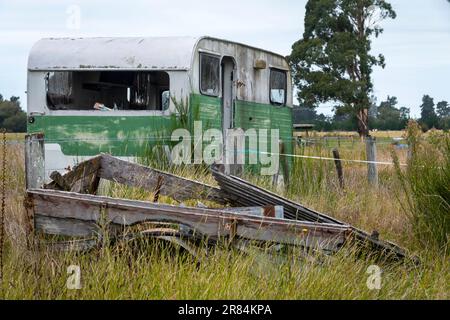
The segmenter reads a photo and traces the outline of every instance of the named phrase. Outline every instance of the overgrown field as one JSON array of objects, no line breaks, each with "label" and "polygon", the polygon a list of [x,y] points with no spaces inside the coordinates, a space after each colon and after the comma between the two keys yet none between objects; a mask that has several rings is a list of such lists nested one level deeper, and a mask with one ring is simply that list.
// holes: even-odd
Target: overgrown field
[{"label": "overgrown field", "polygon": [[[193,299],[448,299],[450,295],[450,268],[448,252],[448,197],[450,181],[438,171],[434,186],[427,189],[436,200],[423,209],[415,206],[415,189],[419,196],[425,194],[414,188],[408,168],[379,165],[379,187],[368,186],[366,164],[343,162],[345,189],[340,189],[333,161],[299,158],[294,158],[288,190],[276,190],[294,200],[371,232],[376,229],[382,238],[393,241],[408,249],[411,254],[420,257],[421,262],[418,266],[408,261],[401,263],[387,263],[368,257],[356,257],[353,248],[345,248],[332,257],[318,254],[305,255],[299,249],[286,256],[271,256],[256,248],[246,253],[218,246],[212,249],[199,248],[200,264],[176,249],[160,243],[143,241],[136,243],[120,242],[114,246],[105,246],[86,253],[56,252],[42,246],[40,250],[28,250],[26,244],[22,203],[24,191],[23,145],[11,143],[8,148],[6,219],[6,237],[1,297],[8,299]],[[338,147],[342,159],[365,159],[365,144],[355,141],[347,144],[329,144],[319,143],[297,147],[296,154],[330,157],[332,148]],[[417,138],[428,148],[417,148],[417,159],[434,158],[433,165],[448,173],[450,150],[439,150],[439,145],[448,143],[448,134],[437,133]],[[400,163],[409,163],[406,149],[396,148],[386,138],[386,143],[379,143],[378,150],[378,161],[393,161],[393,156]],[[154,196],[150,193],[114,185],[103,185],[103,192],[113,196],[150,200]],[[206,170],[179,167],[170,169],[178,174],[210,183],[215,183]],[[67,268],[71,265],[80,266],[82,289],[67,289]],[[369,289],[371,264],[381,268],[381,289]],[[437,222],[445,239],[432,238],[434,220],[420,215],[424,211],[442,218]],[[246,177],[268,188],[272,188],[268,180]],[[416,164],[416,172],[428,162]],[[172,203],[171,199],[161,197],[159,201]],[[421,232],[422,228],[428,228],[426,232]]]}]

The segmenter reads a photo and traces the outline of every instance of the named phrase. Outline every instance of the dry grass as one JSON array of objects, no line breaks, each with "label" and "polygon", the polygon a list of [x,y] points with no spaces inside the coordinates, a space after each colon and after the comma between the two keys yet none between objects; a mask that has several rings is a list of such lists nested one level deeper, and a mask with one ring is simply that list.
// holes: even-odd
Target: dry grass
[{"label": "dry grass", "polygon": [[[379,138],[390,138],[403,137],[405,133],[405,130],[384,130],[386,131],[371,130],[370,133],[371,136]],[[354,137],[358,137],[358,134],[354,131],[334,131],[326,132],[312,131],[312,135],[314,136],[315,135],[320,137],[329,136],[334,136],[349,137],[353,136]]]},{"label": "dry grass", "polygon": [[[13,299],[122,299],[126,298],[149,299],[449,299],[450,272],[448,257],[432,248],[425,248],[415,239],[410,221],[401,208],[401,202],[405,199],[394,173],[394,169],[389,166],[380,167],[380,185],[376,190],[366,183],[366,165],[344,163],[345,190],[341,190],[338,185],[333,162],[306,159],[298,160],[294,165],[292,186],[284,193],[290,198],[367,230],[378,230],[382,237],[399,243],[421,258],[421,265],[401,264],[385,264],[374,261],[370,258],[356,258],[350,247],[331,257],[313,255],[306,258],[301,252],[295,252],[287,256],[272,257],[257,250],[249,254],[217,248],[208,251],[204,248],[200,248],[199,254],[209,256],[198,266],[183,254],[154,243],[142,243],[138,246],[121,242],[113,247],[106,246],[90,252],[81,254],[72,252],[59,253],[44,249],[40,251],[28,251],[25,246],[24,215],[22,204],[24,189],[23,152],[21,145],[9,145],[8,150],[8,184],[6,216],[7,248],[2,298]],[[114,196],[150,200],[148,192],[116,186],[106,186],[105,191]],[[66,288],[67,267],[72,264],[80,265],[82,272],[82,290],[70,290]],[[378,263],[382,269],[382,290],[369,290],[366,285],[368,266]],[[352,147],[344,146],[340,149],[342,158],[364,159],[364,146],[358,143]],[[212,183],[212,178],[200,170],[195,171],[185,167],[175,173]],[[331,147],[318,146],[296,151],[308,154],[330,156]],[[379,160],[390,161],[392,145],[385,144],[378,149]],[[397,150],[400,159],[407,159],[404,150]],[[169,198],[161,197],[162,202],[172,202]]]}]

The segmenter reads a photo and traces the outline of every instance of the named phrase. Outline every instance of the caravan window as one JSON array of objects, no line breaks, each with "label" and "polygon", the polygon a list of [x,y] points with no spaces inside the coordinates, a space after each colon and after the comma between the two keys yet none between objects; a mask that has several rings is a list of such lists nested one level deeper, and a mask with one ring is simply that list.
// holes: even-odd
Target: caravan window
[{"label": "caravan window", "polygon": [[200,55],[200,90],[202,94],[213,96],[219,96],[220,80],[220,57],[202,53]]},{"label": "caravan window", "polygon": [[270,103],[277,105],[285,105],[286,101],[287,85],[287,72],[282,70],[276,69],[270,69]]},{"label": "caravan window", "polygon": [[152,72],[117,71],[59,71],[57,72],[49,72],[46,76],[47,106],[52,110],[97,110],[101,111],[124,110],[158,110],[162,111],[168,109],[170,93],[169,92],[170,84],[169,75],[165,72],[156,71]]}]

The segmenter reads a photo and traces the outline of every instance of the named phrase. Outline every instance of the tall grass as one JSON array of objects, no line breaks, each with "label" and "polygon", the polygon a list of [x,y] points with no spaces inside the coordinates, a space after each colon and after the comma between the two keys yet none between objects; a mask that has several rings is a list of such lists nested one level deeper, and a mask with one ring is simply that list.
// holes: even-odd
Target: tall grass
[{"label": "tall grass", "polygon": [[[344,163],[345,190],[340,190],[332,161],[326,162],[303,159],[294,164],[292,184],[284,193],[288,197],[366,230],[378,230],[383,238],[395,241],[421,257],[421,264],[417,266],[406,263],[385,264],[367,257],[356,257],[352,248],[348,247],[331,256],[316,254],[305,255],[301,250],[294,250],[284,255],[274,255],[264,248],[248,247],[245,252],[221,246],[213,247],[199,246],[198,255],[201,259],[200,264],[178,248],[153,241],[131,242],[121,239],[113,245],[106,244],[88,252],[57,252],[45,246],[31,250],[26,247],[24,224],[25,213],[22,205],[24,190],[23,151],[18,145],[8,149],[8,186],[6,220],[7,242],[5,254],[4,281],[1,285],[0,298],[17,299],[262,299],[448,299],[450,272],[448,254],[433,247],[425,247],[418,242],[412,226],[412,221],[401,207],[408,199],[392,167],[380,168],[380,183],[377,189],[369,188],[366,179],[366,169],[364,165]],[[116,197],[124,197],[153,201],[152,192],[115,184],[103,185],[103,193]],[[164,168],[176,174],[214,184],[214,179],[202,167],[172,166],[164,164]],[[366,284],[368,278],[367,269],[371,264],[378,264],[382,271],[381,290],[370,290]],[[81,290],[71,290],[66,287],[67,269],[71,265],[79,265],[81,269]],[[354,147],[340,149],[342,158],[362,159],[365,145],[356,143]],[[301,154],[330,156],[330,149],[318,146],[295,151]],[[386,145],[377,152],[380,157],[390,158],[390,148]],[[176,204],[175,200],[161,195],[159,202]],[[271,188],[270,182],[251,177],[255,181]],[[406,161],[404,151],[397,151],[401,162]],[[158,160],[152,158],[147,161],[157,166]],[[187,201],[186,205],[195,206],[197,201]]]},{"label": "tall grass", "polygon": [[[356,257],[351,250],[344,250],[333,256],[311,256],[307,257],[295,252],[278,259],[269,256],[262,251],[244,253],[234,250],[226,250],[219,247],[210,249],[207,258],[198,264],[183,253],[159,243],[148,242],[140,245],[128,243],[118,243],[114,247],[108,246],[86,253],[41,251],[33,252],[14,250],[9,245],[5,267],[4,282],[1,287],[4,299],[420,299],[448,299],[448,278],[447,261],[442,257],[432,255],[423,260],[423,266],[415,268],[403,264],[379,265],[383,272],[380,290],[369,290],[366,284],[369,276],[367,272],[368,267],[376,263],[369,258],[363,259]],[[66,283],[68,278],[67,269],[71,265],[79,265],[81,272],[81,290],[72,290],[67,288]]]},{"label": "tall grass", "polygon": [[396,160],[396,172],[400,180],[404,192],[407,196],[403,208],[407,212],[412,224],[414,233],[423,246],[434,246],[449,254],[450,228],[450,135],[447,133],[432,132],[426,139],[423,135],[418,124],[410,121],[407,132],[408,132],[407,138],[411,147],[411,152],[406,171],[402,171],[399,166]]}]

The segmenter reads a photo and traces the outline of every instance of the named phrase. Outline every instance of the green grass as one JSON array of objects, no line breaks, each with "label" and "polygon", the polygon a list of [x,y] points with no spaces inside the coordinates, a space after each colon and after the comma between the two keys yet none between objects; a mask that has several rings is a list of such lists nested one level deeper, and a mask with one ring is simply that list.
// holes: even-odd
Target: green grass
[{"label": "green grass", "polygon": [[[382,269],[381,290],[369,290],[366,284],[369,276],[367,269],[375,261],[355,257],[351,250],[344,250],[332,257],[310,256],[306,258],[302,255],[294,253],[280,259],[272,258],[260,252],[252,252],[244,254],[235,250],[211,249],[207,258],[199,265],[183,254],[169,249],[160,244],[150,243],[141,244],[140,250],[123,243],[112,247],[107,247],[85,254],[45,252],[33,253],[8,249],[3,288],[3,298],[10,299],[210,299],[425,299],[448,298],[448,263],[443,256],[425,256],[421,267],[413,267],[407,264],[379,265]],[[68,278],[67,267],[72,264],[79,265],[81,269],[81,290],[67,290],[66,283]]]},{"label": "green grass", "polygon": [[[270,255],[265,250],[250,247],[248,253],[220,246],[209,248],[199,246],[200,264],[176,248],[153,242],[127,243],[123,241],[84,253],[52,251],[44,246],[39,250],[28,250],[25,245],[24,214],[22,205],[24,189],[23,151],[19,145],[9,146],[8,155],[9,163],[6,220],[7,241],[5,254],[4,279],[1,288],[1,298],[12,299],[256,299],[449,299],[450,271],[448,253],[438,247],[424,244],[414,231],[414,224],[404,206],[408,198],[392,166],[379,167],[380,182],[378,189],[371,188],[366,181],[366,165],[344,163],[345,190],[339,188],[333,162],[299,159],[294,162],[290,188],[279,192],[296,201],[369,231],[378,230],[383,238],[396,242],[421,258],[421,264],[403,263],[384,263],[368,257],[356,257],[352,248],[347,247],[335,255],[309,254],[296,250],[286,255]],[[127,197],[136,199],[153,200],[152,192],[111,184],[102,184],[102,192],[115,197]],[[176,174],[214,184],[214,179],[202,168],[185,166],[168,168]],[[69,291],[66,286],[69,265],[80,265],[82,289]],[[367,269],[375,263],[382,269],[380,290],[369,290],[366,284],[369,276]],[[340,146],[341,158],[360,159],[364,158],[364,145],[358,142],[351,146]],[[393,149],[388,145],[379,145],[378,154],[380,160],[392,160],[391,153],[395,152],[401,163],[406,161],[406,151]],[[331,156],[331,149],[321,146],[312,146],[295,152],[303,154]],[[274,191],[268,179],[248,178]],[[161,197],[160,202],[177,203],[170,198]],[[196,205],[196,200],[191,200],[186,205]]]},{"label": "green grass", "polygon": [[426,140],[422,135],[420,129],[417,124],[411,123],[408,132],[408,139],[410,144],[414,146],[409,160],[407,169],[403,172],[397,164],[396,169],[397,174],[404,192],[408,195],[404,208],[410,219],[416,238],[420,241],[423,246],[433,246],[449,255],[450,251],[449,242],[450,244],[450,137],[448,134],[432,133]]}]

